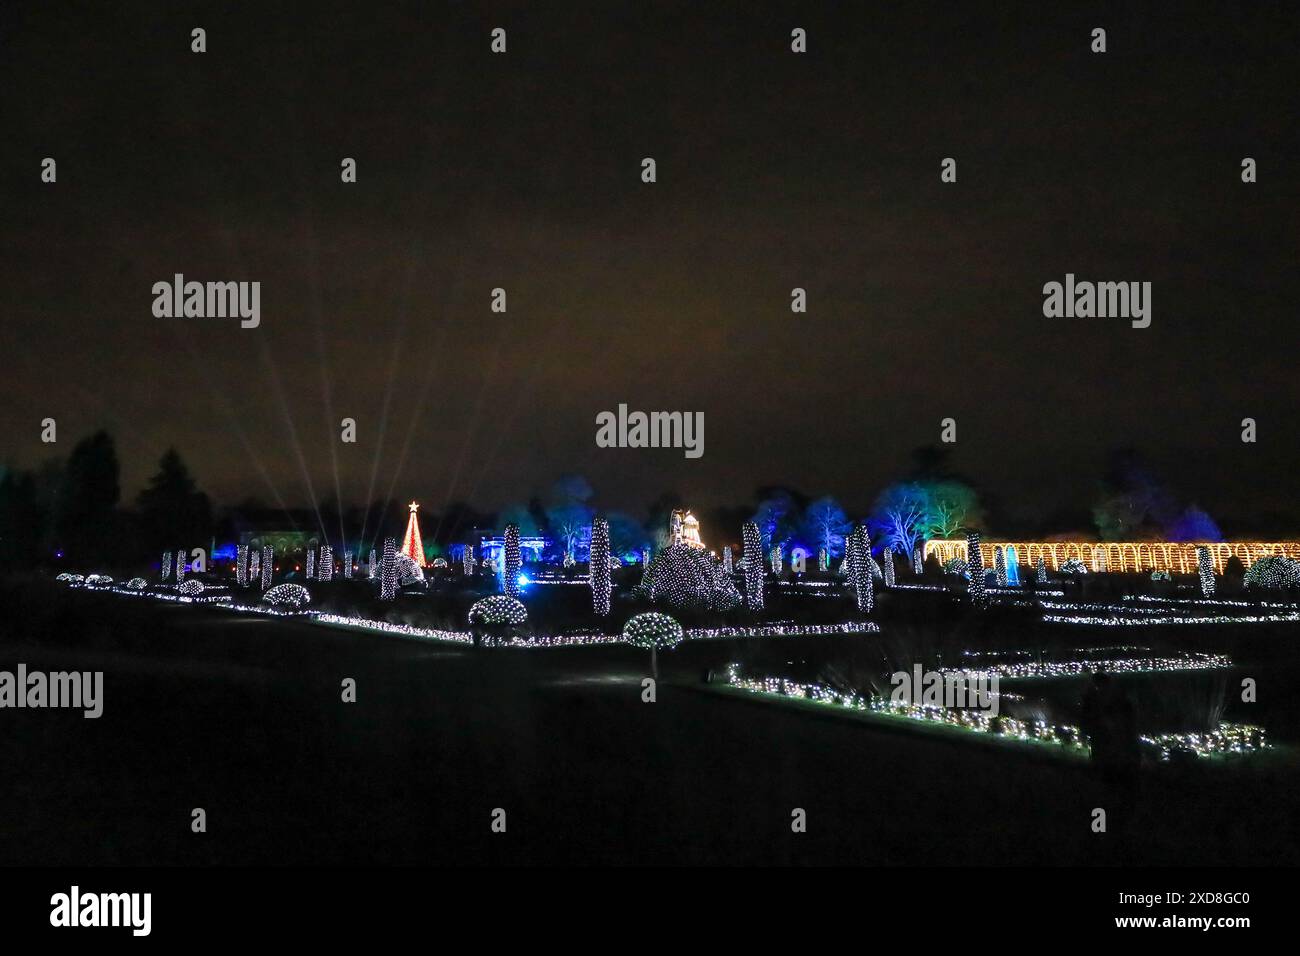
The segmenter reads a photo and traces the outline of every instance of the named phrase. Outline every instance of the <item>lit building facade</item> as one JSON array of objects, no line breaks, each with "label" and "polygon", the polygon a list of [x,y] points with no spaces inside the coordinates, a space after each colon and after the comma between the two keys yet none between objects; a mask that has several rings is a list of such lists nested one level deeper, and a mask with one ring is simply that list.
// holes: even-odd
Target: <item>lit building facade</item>
[{"label": "lit building facade", "polygon": [[[1048,568],[1056,570],[1068,559],[1079,559],[1090,571],[1135,572],[1166,571],[1175,574],[1195,574],[1198,570],[1197,548],[1208,549],[1216,573],[1221,575],[1228,560],[1235,555],[1247,569],[1262,557],[1280,555],[1300,561],[1300,542],[1089,542],[1071,541],[1049,542],[1012,542],[984,540],[980,547],[985,567],[992,567],[997,548],[1014,552],[1020,567],[1033,567],[1041,556]],[[935,556],[941,564],[956,558],[966,561],[967,549],[966,540],[935,539],[926,542],[924,552],[925,559]]]}]

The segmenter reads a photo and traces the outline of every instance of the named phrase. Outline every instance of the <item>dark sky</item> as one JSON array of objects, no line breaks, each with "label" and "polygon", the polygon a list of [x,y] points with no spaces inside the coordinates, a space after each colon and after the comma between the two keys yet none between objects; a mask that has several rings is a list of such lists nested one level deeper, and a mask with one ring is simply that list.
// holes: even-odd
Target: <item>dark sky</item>
[{"label": "dark sky", "polygon": [[[606,506],[638,510],[670,488],[698,507],[748,500],[755,485],[783,481],[862,509],[951,415],[959,424],[953,463],[1019,515],[1089,504],[1109,449],[1136,445],[1188,496],[1221,516],[1292,506],[1297,460],[1296,310],[1300,16],[1293,5],[823,4],[475,4],[427,1],[410,4],[6,4],[0,12],[0,308],[0,455],[28,467],[100,426],[116,436],[130,497],[173,443],[218,501],[326,498],[419,497],[431,510],[460,497],[493,509],[545,489],[560,472],[585,472]],[[1153,326],[1138,331],[1121,319],[1044,319],[1041,286],[1070,272],[1084,279],[1153,282]],[[596,448],[594,416],[623,402],[634,408],[703,411],[706,454]],[[179,271],[189,278],[261,281],[263,323],[153,317],[151,285]],[[490,55],[488,31],[507,28],[509,53]],[[40,444],[40,419],[58,419],[58,446]],[[788,52],[792,27],[809,30],[809,53]],[[1089,53],[1091,27],[1107,28],[1109,53]],[[341,417],[358,420],[359,442],[338,443]],[[508,315],[488,311],[492,287],[508,289]],[[359,183],[339,182],[342,157],[358,159]],[[809,313],[789,312],[792,287],[808,289]],[[58,184],[38,181],[43,156],[57,158]],[[1259,420],[1259,444],[1239,440],[1244,416]],[[208,53],[188,51],[193,26],[208,30]],[[958,184],[939,182],[944,156],[958,159]],[[1243,156],[1258,160],[1259,183],[1239,181]],[[639,181],[643,156],[657,159],[659,183]]]}]

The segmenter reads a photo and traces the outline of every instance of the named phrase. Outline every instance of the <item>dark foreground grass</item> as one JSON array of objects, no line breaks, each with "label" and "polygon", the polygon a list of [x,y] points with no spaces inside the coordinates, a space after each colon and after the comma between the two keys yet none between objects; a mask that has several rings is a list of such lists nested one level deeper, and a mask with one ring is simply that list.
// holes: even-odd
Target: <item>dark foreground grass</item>
[{"label": "dark foreground grass", "polygon": [[[699,675],[735,654],[734,646],[710,641],[662,656],[658,702],[640,702],[647,657],[627,647],[475,651],[196,608],[53,590],[28,583],[0,587],[0,668],[104,670],[106,700],[101,720],[55,711],[0,711],[0,864],[527,864],[531,863],[1156,864],[1272,864],[1297,862],[1297,770],[1288,762],[1160,768],[1144,774],[1138,803],[1126,812],[1087,766],[1012,748],[979,747],[940,735],[913,734],[700,691]],[[1090,810],[1108,807],[1111,833],[1091,833]],[[801,652],[800,638],[765,643],[764,655]],[[190,832],[191,809],[207,810],[208,833]],[[340,702],[340,681],[357,680],[358,703]],[[791,810],[807,810],[807,833],[791,833]],[[507,833],[490,832],[491,811],[507,810]]]}]

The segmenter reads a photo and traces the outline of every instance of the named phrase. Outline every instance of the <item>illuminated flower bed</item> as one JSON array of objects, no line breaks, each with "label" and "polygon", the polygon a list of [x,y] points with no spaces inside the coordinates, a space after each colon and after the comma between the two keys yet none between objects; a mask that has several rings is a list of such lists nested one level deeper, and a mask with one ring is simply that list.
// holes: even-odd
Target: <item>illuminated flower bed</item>
[{"label": "illuminated flower bed", "polygon": [[980,676],[997,676],[1001,678],[1041,678],[1072,677],[1098,673],[1151,673],[1219,669],[1233,666],[1231,660],[1227,655],[1198,652],[1188,652],[1175,657],[1101,658],[1053,662],[1036,661],[998,664],[960,672]]},{"label": "illuminated flower bed", "polygon": [[[1091,754],[1087,738],[1078,727],[1071,725],[1054,725],[1044,721],[1021,720],[1003,715],[995,716],[978,710],[951,708],[897,701],[875,694],[844,693],[821,683],[808,683],[772,676],[749,678],[741,676],[737,665],[732,664],[725,676],[725,686],[753,694],[800,700],[815,704],[885,717],[944,726],[1014,741],[1040,743],[1060,747],[1065,752],[1080,755]],[[1174,752],[1182,751],[1199,757],[1254,754],[1268,748],[1265,730],[1256,726],[1221,722],[1215,731],[1205,734],[1176,734],[1143,735],[1138,739],[1162,761],[1169,760]]]}]

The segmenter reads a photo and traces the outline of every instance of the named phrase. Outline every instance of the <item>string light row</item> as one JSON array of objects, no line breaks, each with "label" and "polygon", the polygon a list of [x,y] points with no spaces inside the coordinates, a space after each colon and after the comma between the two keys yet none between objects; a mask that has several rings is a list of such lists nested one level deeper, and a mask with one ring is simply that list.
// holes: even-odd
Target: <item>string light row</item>
[{"label": "string light row", "polygon": [[1027,662],[998,664],[974,670],[941,670],[944,675],[970,674],[976,676],[996,676],[1000,678],[1048,678],[1071,677],[1099,673],[1146,673],[1209,670],[1232,667],[1232,661],[1227,655],[1198,652],[1188,652],[1175,657],[1087,659],[1057,662]]}]

